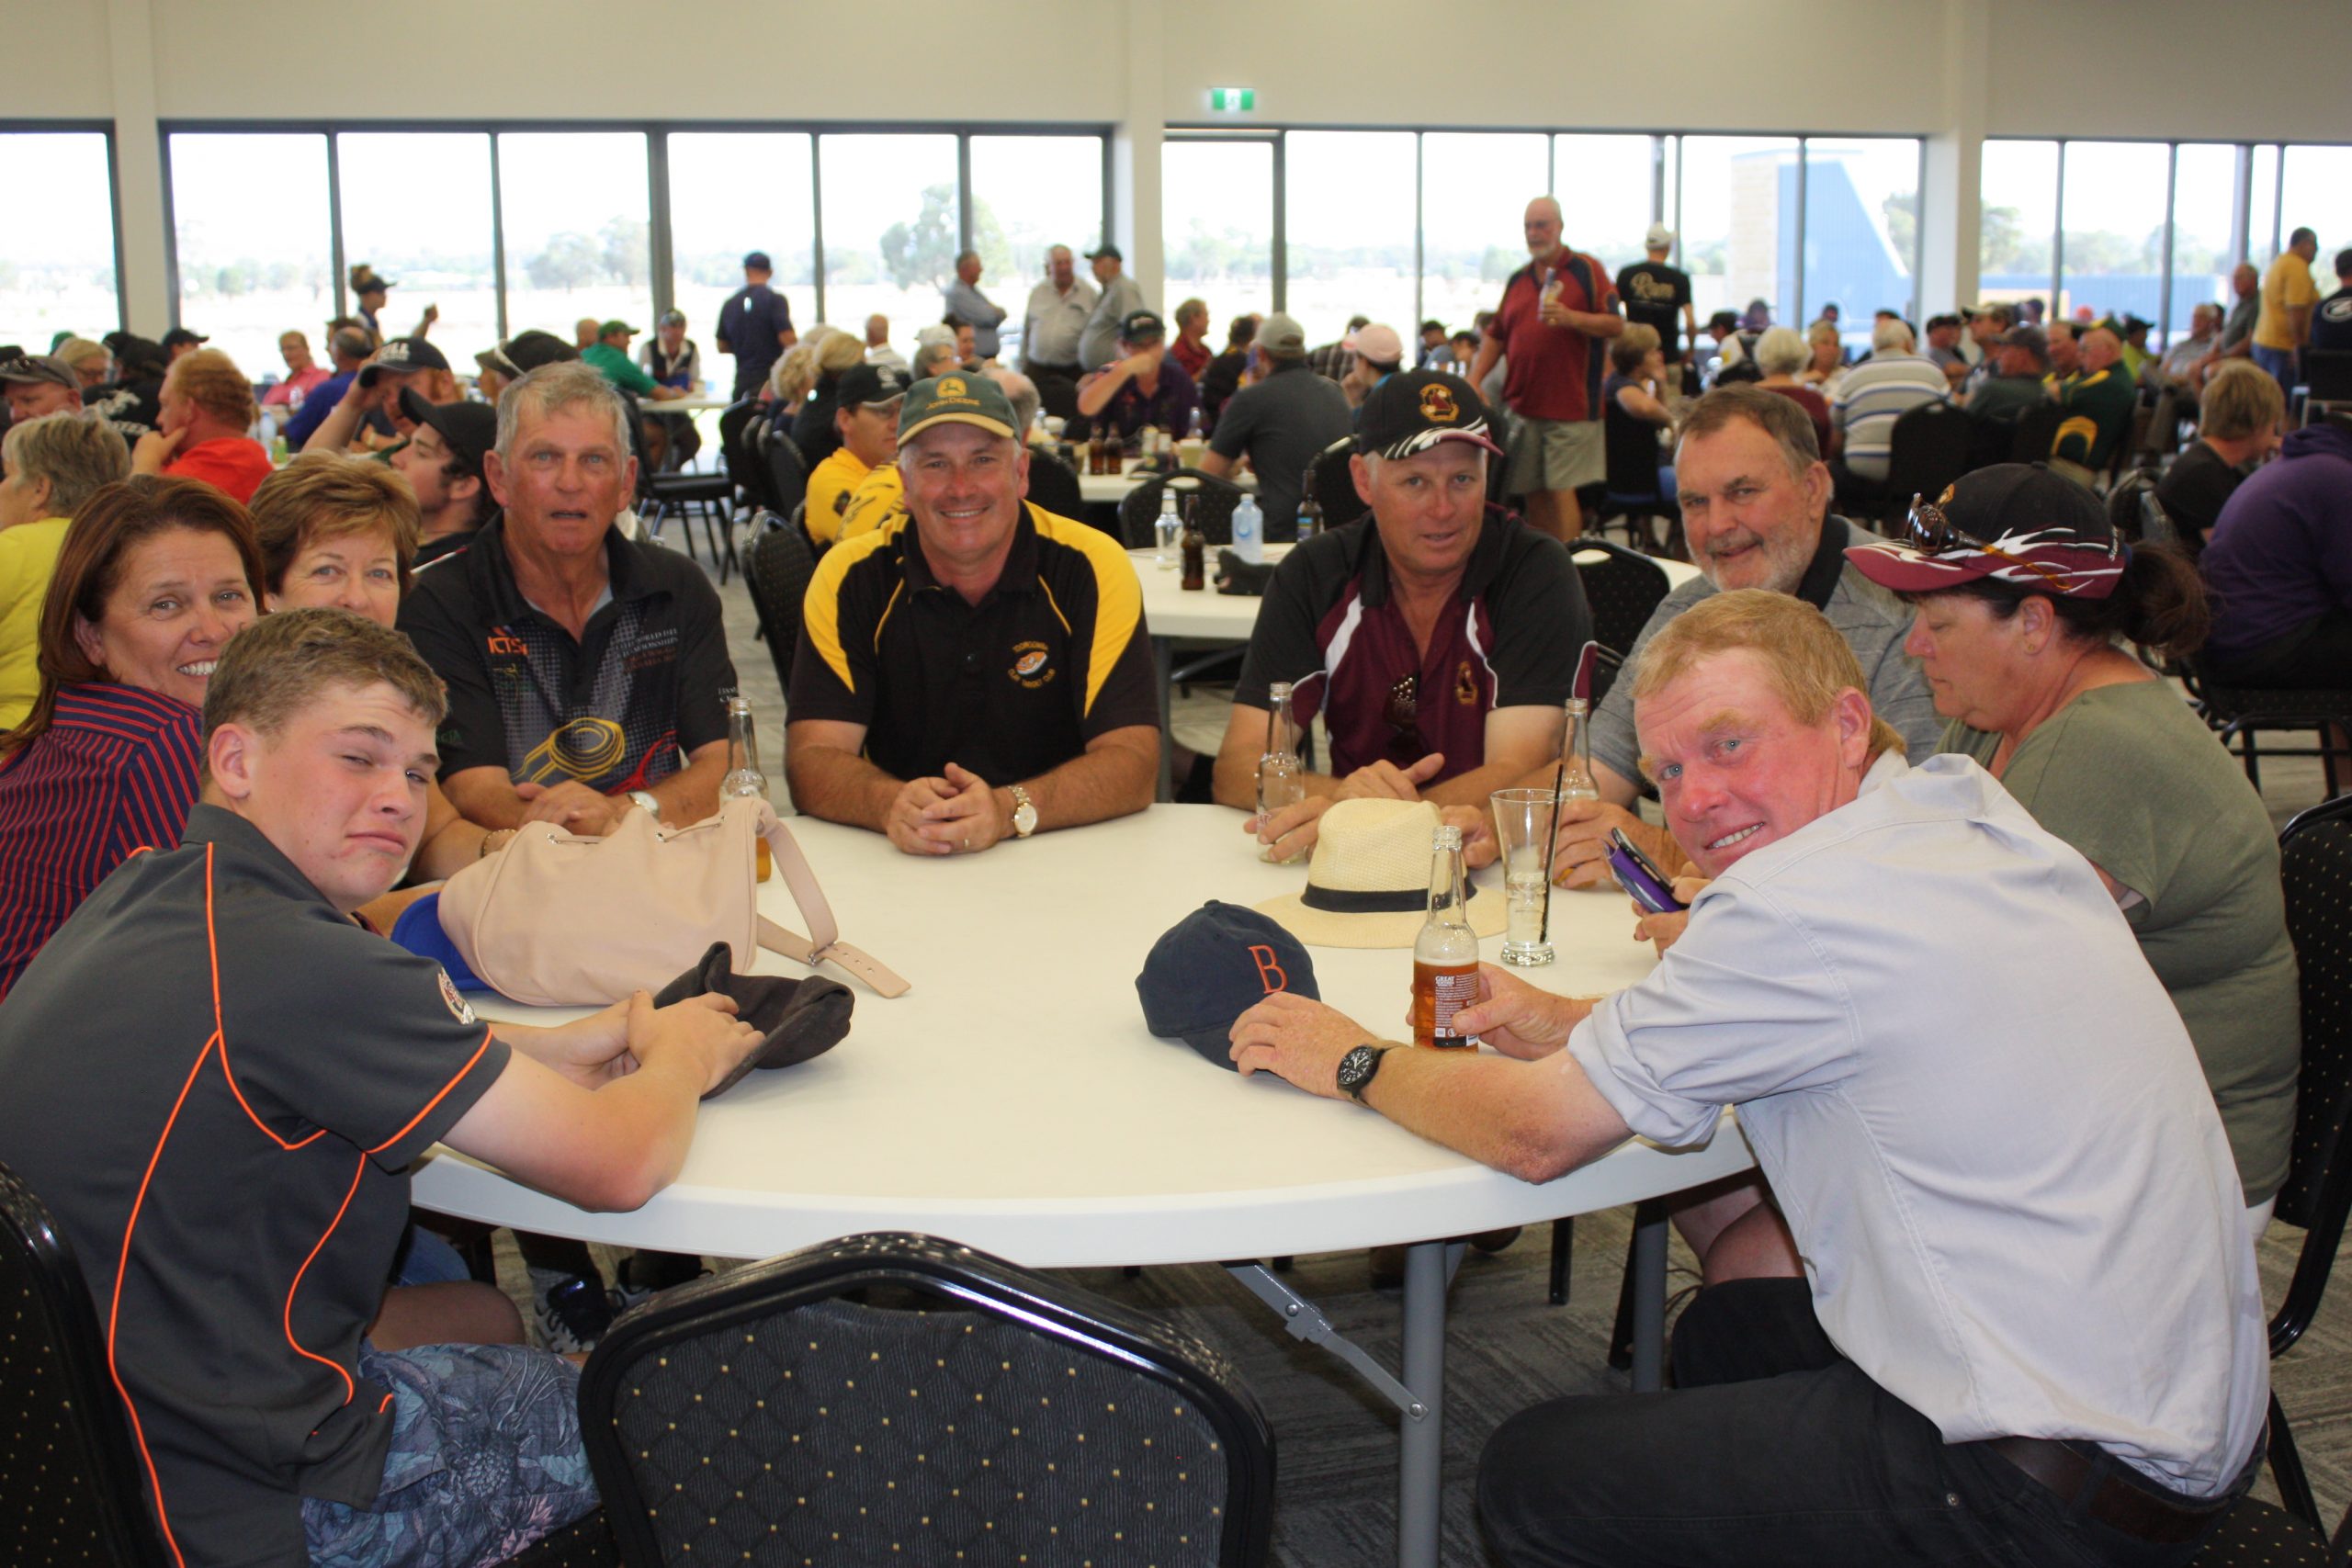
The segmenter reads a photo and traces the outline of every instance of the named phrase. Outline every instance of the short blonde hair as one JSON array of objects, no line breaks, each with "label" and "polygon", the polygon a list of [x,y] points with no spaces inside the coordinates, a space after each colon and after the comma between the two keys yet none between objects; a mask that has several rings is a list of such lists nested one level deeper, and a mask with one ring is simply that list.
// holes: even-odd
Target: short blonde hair
[{"label": "short blonde hair", "polygon": [[1662,346],[1662,339],[1657,329],[1642,322],[1631,322],[1609,344],[1611,367],[1621,375],[1629,375],[1639,367],[1649,352]]},{"label": "short blonde hair", "polygon": [[[1711,657],[1746,650],[1757,655],[1771,685],[1792,718],[1805,726],[1820,724],[1842,691],[1851,688],[1868,698],[1868,684],[1852,649],[1819,610],[1795,596],[1749,588],[1709,596],[1668,622],[1644,649],[1633,688],[1636,703],[1651,697]],[[1907,750],[1900,735],[1873,711],[1867,754],[1871,761],[1889,750],[1900,756]]]},{"label": "short blonde hair", "polygon": [[805,400],[818,378],[816,344],[804,340],[786,352],[777,362],[770,376],[770,389],[775,400],[795,407]]},{"label": "short blonde hair", "polygon": [[1758,340],[1754,356],[1759,367],[1768,375],[1793,375],[1810,363],[1812,356],[1811,347],[1793,329],[1784,326],[1775,326],[1766,331]]},{"label": "short blonde hair", "polygon": [[177,387],[180,393],[216,420],[242,430],[255,422],[259,413],[247,378],[224,352],[209,348],[193,350],[172,364],[166,373],[166,380]]},{"label": "short blonde hair", "polygon": [[51,516],[69,517],[103,486],[130,477],[130,451],[115,428],[85,413],[62,412],[13,424],[0,442],[0,457],[8,471],[28,480],[46,479],[51,486],[48,508]]},{"label": "short blonde hair", "polygon": [[101,344],[79,337],[69,337],[53,349],[54,356],[62,360],[78,373],[92,363],[103,363],[111,367],[112,353]]},{"label": "short blonde hair", "polygon": [[1820,319],[1811,323],[1806,331],[1805,336],[1808,347],[1824,343],[1838,345],[1842,350],[1843,339],[1838,325],[1825,319]]},{"label": "short blonde hair", "polygon": [[323,540],[382,531],[389,534],[397,559],[400,590],[405,595],[421,531],[419,506],[409,483],[385,463],[324,452],[301,455],[263,481],[248,504],[263,560],[265,587],[271,592],[282,592],[287,570],[306,547]]},{"label": "short blonde hair", "polygon": [[817,344],[815,352],[820,369],[826,375],[839,375],[863,362],[865,348],[861,339],[833,329]]},{"label": "short blonde hair", "polygon": [[2278,379],[2248,360],[2233,359],[2225,361],[2211,377],[2201,395],[2199,434],[2212,439],[2238,440],[2277,426],[2285,415],[2284,395]]}]

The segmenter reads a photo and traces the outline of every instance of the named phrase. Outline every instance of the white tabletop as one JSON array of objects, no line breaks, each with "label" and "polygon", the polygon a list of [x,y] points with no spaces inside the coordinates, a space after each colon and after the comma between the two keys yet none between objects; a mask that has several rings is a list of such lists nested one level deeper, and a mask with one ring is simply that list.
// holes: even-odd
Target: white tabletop
[{"label": "white tabletop", "polygon": [[[790,1070],[754,1074],[703,1112],[680,1179],[635,1213],[588,1214],[443,1150],[417,1168],[413,1201],[437,1212],[585,1239],[723,1257],[763,1257],[864,1229],[905,1229],[959,1240],[1036,1268],[1194,1262],[1325,1251],[1476,1232],[1632,1201],[1748,1168],[1746,1142],[1729,1128],[1703,1150],[1670,1154],[1637,1142],[1557,1182],[1532,1187],[1425,1141],[1354,1105],[1317,1099],[1266,1076],[1246,1080],[1145,1031],[1132,980],[1157,935],[1210,897],[1248,904],[1297,889],[1305,868],[1264,864],[1234,810],[1159,805],[1138,816],[939,862],[902,856],[879,835],[797,818],[792,823],[850,938],[899,969],[914,988],[895,1001],[859,989],[851,1035],[829,1054]],[[1653,964],[1622,895],[1555,893],[1552,931],[1563,959],[1530,976],[1553,989],[1591,993],[1634,982]],[[1323,997],[1384,1034],[1398,1033],[1410,973],[1409,951],[1315,950]],[[798,926],[780,883],[762,890],[767,913]],[[555,1018],[492,1000],[492,1016]],[[773,953],[762,954],[762,971],[802,972]]]},{"label": "white tabletop", "polygon": [[662,400],[642,398],[639,400],[641,412],[654,415],[689,414],[724,409],[731,406],[734,400],[727,396],[707,392],[690,392],[683,398]]},{"label": "white tabletop", "polygon": [[[1089,502],[1117,503],[1152,474],[1137,472],[1141,459],[1125,459],[1121,474],[1115,475],[1086,473],[1084,451],[1080,449],[1076,456],[1081,497]],[[1254,491],[1256,487],[1255,474],[1244,468],[1226,476],[1228,481],[1245,490]]]}]

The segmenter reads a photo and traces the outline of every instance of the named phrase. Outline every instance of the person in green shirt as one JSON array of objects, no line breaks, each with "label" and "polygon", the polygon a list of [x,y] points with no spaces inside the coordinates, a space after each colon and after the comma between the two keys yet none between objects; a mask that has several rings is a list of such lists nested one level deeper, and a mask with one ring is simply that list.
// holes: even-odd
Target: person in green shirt
[{"label": "person in green shirt", "polygon": [[617,319],[605,321],[598,327],[596,341],[582,351],[580,359],[594,367],[608,381],[642,400],[661,401],[684,397],[684,389],[662,384],[630,360],[629,341],[639,330]]},{"label": "person in green shirt", "polygon": [[[2253,1234],[2259,1235],[2289,1168],[2301,1048],[2298,970],[2285,919],[2278,851],[2263,802],[2221,744],[2171,686],[2119,641],[2178,657],[2202,645],[2210,613],[2197,570],[2173,547],[2120,541],[2094,495],[2037,466],[1998,465],[1964,475],[1936,506],[1915,510],[1910,541],[1851,547],[1847,556],[1861,575],[1911,600],[1919,612],[1904,650],[1918,660],[1947,726],[1940,750],[1970,757],[1994,773],[2042,827],[2080,852],[2100,875],[2178,1010],[2201,1063],[2238,1168]],[[2098,998],[2085,998],[2085,1027],[2097,1027]]]},{"label": "person in green shirt", "polygon": [[2079,336],[2081,368],[2060,382],[2051,396],[2070,412],[2059,427],[2052,453],[2051,468],[2087,488],[2120,443],[2128,438],[2138,397],[2136,381],[2122,365],[2123,344],[2114,333],[2101,326]]}]

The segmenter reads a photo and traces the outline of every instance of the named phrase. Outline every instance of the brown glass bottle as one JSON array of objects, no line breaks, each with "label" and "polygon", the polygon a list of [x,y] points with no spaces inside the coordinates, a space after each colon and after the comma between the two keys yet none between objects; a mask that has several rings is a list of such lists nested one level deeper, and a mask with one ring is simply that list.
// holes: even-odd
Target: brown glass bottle
[{"label": "brown glass bottle", "polygon": [[1182,577],[1179,588],[1187,591],[1205,590],[1205,560],[1206,540],[1198,525],[1194,508],[1187,507],[1186,520],[1181,540]]},{"label": "brown glass bottle", "polygon": [[1415,1044],[1425,1048],[1456,1049],[1475,1047],[1476,1039],[1454,1027],[1454,1013],[1475,1000],[1478,987],[1478,943],[1464,913],[1467,889],[1459,828],[1442,825],[1435,833],[1427,919],[1415,943],[1412,1018]]}]

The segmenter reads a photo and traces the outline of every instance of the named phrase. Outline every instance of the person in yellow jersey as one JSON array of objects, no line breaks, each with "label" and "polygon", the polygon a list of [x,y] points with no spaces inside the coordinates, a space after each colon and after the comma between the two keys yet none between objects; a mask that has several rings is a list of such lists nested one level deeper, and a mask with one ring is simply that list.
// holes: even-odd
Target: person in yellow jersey
[{"label": "person in yellow jersey", "polygon": [[810,471],[807,488],[805,526],[813,543],[827,546],[840,537],[852,498],[862,482],[878,469],[892,468],[899,412],[910,379],[905,370],[887,364],[865,363],[842,374],[834,421],[842,444]]},{"label": "person in yellow jersey", "polygon": [[1125,554],[1110,536],[1023,501],[1030,459],[1006,392],[987,376],[950,374],[915,383],[901,408],[895,471],[903,479],[908,524],[843,537],[821,560],[808,590],[789,685],[786,769],[794,802],[808,815],[882,831],[909,854],[979,852],[1008,839],[1129,815],[1151,802],[1159,761],[1159,705],[1139,582]]}]

